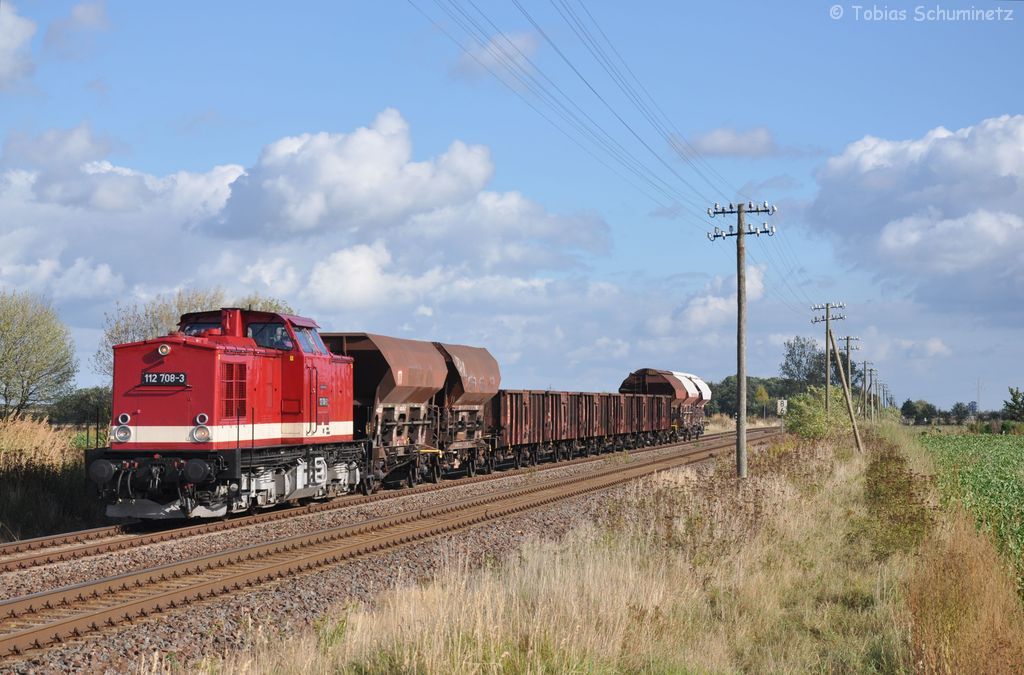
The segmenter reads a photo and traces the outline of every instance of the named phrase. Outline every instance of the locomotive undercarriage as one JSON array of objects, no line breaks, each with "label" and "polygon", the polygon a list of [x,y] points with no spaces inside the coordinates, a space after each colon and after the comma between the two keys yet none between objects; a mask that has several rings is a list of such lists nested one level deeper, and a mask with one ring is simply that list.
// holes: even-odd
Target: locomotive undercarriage
[{"label": "locomotive undercarriage", "polygon": [[137,451],[112,451],[108,448],[86,451],[88,474],[107,503],[106,515],[115,518],[166,519],[223,517],[234,513],[251,512],[289,503],[328,499],[360,490],[367,495],[385,481],[412,487],[422,481],[437,482],[447,473],[463,471],[470,476],[495,471],[500,463],[517,468],[545,461],[556,462],[586,456],[699,438],[703,427],[695,426],[664,431],[578,439],[565,442],[494,447],[491,438],[449,442],[444,450],[428,446],[411,445],[370,448],[368,441],[320,446],[243,449],[201,453]]},{"label": "locomotive undercarriage", "polygon": [[243,449],[201,453],[137,451],[111,451],[108,447],[86,452],[88,474],[107,503],[106,514],[114,518],[167,519],[224,517],[230,514],[264,509],[291,502],[331,498],[360,489],[367,493],[373,489],[373,478],[363,472],[368,454],[365,444],[351,443],[320,446]]}]

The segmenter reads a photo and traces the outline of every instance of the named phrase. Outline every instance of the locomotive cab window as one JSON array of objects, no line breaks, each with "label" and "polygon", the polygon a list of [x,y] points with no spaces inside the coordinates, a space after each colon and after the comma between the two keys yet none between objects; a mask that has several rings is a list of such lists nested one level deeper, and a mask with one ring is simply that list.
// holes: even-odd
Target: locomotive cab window
[{"label": "locomotive cab window", "polygon": [[286,351],[293,349],[294,345],[285,323],[277,322],[255,322],[249,324],[247,330],[247,336],[251,338],[261,347]]},{"label": "locomotive cab window", "polygon": [[326,354],[327,350],[317,334],[309,328],[299,327],[294,327],[296,336],[301,348],[304,353],[319,354]]}]

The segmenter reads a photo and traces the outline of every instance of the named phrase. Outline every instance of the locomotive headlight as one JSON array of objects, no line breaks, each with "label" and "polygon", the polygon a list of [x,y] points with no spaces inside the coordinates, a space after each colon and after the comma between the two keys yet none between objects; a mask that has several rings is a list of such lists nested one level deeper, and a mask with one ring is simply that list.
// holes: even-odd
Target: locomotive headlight
[{"label": "locomotive headlight", "polygon": [[157,350],[160,356],[166,356],[171,352],[171,347],[167,344],[160,344]]},{"label": "locomotive headlight", "polygon": [[192,436],[194,441],[201,443],[211,441],[211,431],[206,425],[199,425],[193,429]]},{"label": "locomotive headlight", "polygon": [[200,425],[204,425],[208,422],[209,418],[207,414],[203,413],[199,413],[195,418],[196,424]]},{"label": "locomotive headlight", "polygon": [[127,425],[132,417],[127,413],[121,413],[117,419],[119,425]]},{"label": "locomotive headlight", "polygon": [[114,439],[118,442],[127,442],[131,437],[132,433],[130,428],[126,425],[122,424],[115,429],[114,434]]}]

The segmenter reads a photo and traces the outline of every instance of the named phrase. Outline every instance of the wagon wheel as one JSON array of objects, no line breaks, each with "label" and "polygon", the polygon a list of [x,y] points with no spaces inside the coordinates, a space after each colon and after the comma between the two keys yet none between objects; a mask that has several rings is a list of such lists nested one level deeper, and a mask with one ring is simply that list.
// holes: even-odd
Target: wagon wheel
[{"label": "wagon wheel", "polygon": [[474,477],[476,474],[476,458],[470,458],[467,462],[467,475],[470,477]]},{"label": "wagon wheel", "polygon": [[514,467],[516,469],[522,468],[523,463],[522,450],[518,448],[514,453],[513,457]]},{"label": "wagon wheel", "polygon": [[406,483],[409,488],[412,488],[416,486],[418,481],[417,471],[417,467],[415,462],[411,462],[409,465],[406,479]]},{"label": "wagon wheel", "polygon": [[441,468],[439,458],[435,457],[430,462],[428,468],[427,479],[429,482],[436,483],[440,481],[441,473]]},{"label": "wagon wheel", "polygon": [[530,451],[530,465],[535,467],[538,463],[538,459],[536,447]]}]

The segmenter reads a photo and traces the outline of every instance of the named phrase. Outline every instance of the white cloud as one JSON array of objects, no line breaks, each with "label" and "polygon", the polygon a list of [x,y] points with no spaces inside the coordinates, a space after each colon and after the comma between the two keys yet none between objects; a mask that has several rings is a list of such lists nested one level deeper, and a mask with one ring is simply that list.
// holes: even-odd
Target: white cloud
[{"label": "white cloud", "polygon": [[91,47],[89,36],[93,32],[106,29],[108,25],[105,2],[101,0],[94,0],[79,3],[73,6],[69,15],[55,20],[50,24],[44,37],[44,47],[54,52],[63,58],[76,59],[85,55]]},{"label": "white cloud", "polygon": [[690,145],[700,154],[711,157],[766,157],[780,154],[781,150],[777,144],[771,131],[765,127],[758,127],[743,131],[727,127],[722,127],[706,132],[693,135],[690,139]]},{"label": "white cloud", "polygon": [[[662,337],[680,333],[687,334],[705,333],[730,321],[735,321],[737,302],[737,284],[736,275],[726,278],[717,276],[700,291],[692,294],[671,314],[657,314],[646,320],[645,329],[651,336]],[[746,289],[748,302],[756,302],[763,297],[765,288],[764,283],[765,267],[757,265],[747,266]]]},{"label": "white cloud", "polygon": [[74,128],[49,130],[35,137],[13,133],[6,141],[0,167],[10,167],[4,175],[7,185],[28,188],[36,200],[47,203],[89,208],[101,211],[129,211],[150,208],[169,209],[176,214],[184,214],[193,218],[206,217],[222,209],[230,193],[229,186],[243,171],[239,165],[217,166],[205,173],[178,172],[169,176],[159,177],[112,164],[105,158],[116,144],[112,139],[94,134],[88,124],[84,123]]},{"label": "white cloud", "polygon": [[[368,127],[344,133],[303,134],[269,143],[254,166],[224,165],[201,172],[176,172],[158,176],[110,161],[118,142],[86,126],[6,138],[0,171],[0,284],[35,291],[50,296],[71,325],[92,330],[115,300],[143,300],[184,287],[223,287],[230,297],[255,291],[283,299],[332,330],[368,330],[488,346],[505,367],[519,368],[511,384],[579,388],[622,379],[625,360],[635,354],[643,317],[664,309],[666,296],[591,276],[587,263],[610,249],[609,227],[597,214],[555,214],[517,190],[491,191],[485,186],[493,170],[488,149],[453,141],[446,152],[424,160],[413,156],[410,130],[396,111],[385,111]],[[324,207],[319,217],[306,219],[302,205],[318,201]],[[727,298],[734,292],[720,279],[716,291]],[[242,219],[241,213],[252,211],[264,219]]]},{"label": "white cloud", "polygon": [[283,236],[328,230],[340,233],[392,223],[411,214],[472,198],[490,178],[494,170],[487,147],[454,141],[444,153],[429,161],[412,162],[412,143],[407,123],[397,111],[389,108],[378,115],[371,125],[349,133],[315,133],[280,139],[265,148],[257,164],[233,183],[226,209],[210,227],[211,231],[230,236]]},{"label": "white cloud", "polygon": [[631,348],[629,342],[620,338],[614,338],[606,336],[602,336],[589,343],[570,351],[566,356],[570,365],[600,361],[606,361],[612,359],[627,359]]},{"label": "white cloud", "polygon": [[0,3],[0,90],[9,87],[18,80],[31,74],[35,68],[29,50],[29,44],[36,31],[36,24],[29,19],[18,15],[16,6],[9,1]]},{"label": "white cloud", "polygon": [[490,77],[492,73],[514,86],[521,86],[516,78],[509,71],[520,73],[531,71],[530,59],[538,49],[537,37],[532,33],[515,33],[504,36],[494,36],[485,43],[474,42],[461,53],[453,71],[457,75],[473,79]]},{"label": "white cloud", "polygon": [[121,291],[124,286],[123,278],[114,272],[108,263],[95,264],[92,260],[79,257],[69,266],[65,268],[58,258],[43,258],[29,264],[10,264],[0,263],[0,287],[22,290],[29,290],[51,296],[58,301],[73,301],[108,297]]},{"label": "white cloud", "polygon": [[382,241],[369,245],[360,245],[335,251],[313,266],[305,295],[316,305],[331,310],[342,310],[379,307],[396,307],[410,304],[428,295],[449,276],[439,268],[428,270],[420,275],[405,274],[393,265],[392,256]]},{"label": "white cloud", "polygon": [[940,126],[915,139],[896,141],[868,136],[847,146],[842,153],[829,159],[816,175],[821,189],[808,213],[814,227],[832,233],[842,244],[838,253],[886,278],[900,282],[914,297],[932,307],[986,313],[995,318],[1008,316],[1005,311],[995,312],[996,306],[1010,304],[1012,318],[1021,318],[1024,305],[1024,176],[1024,115],[1003,115],[953,132]]}]

